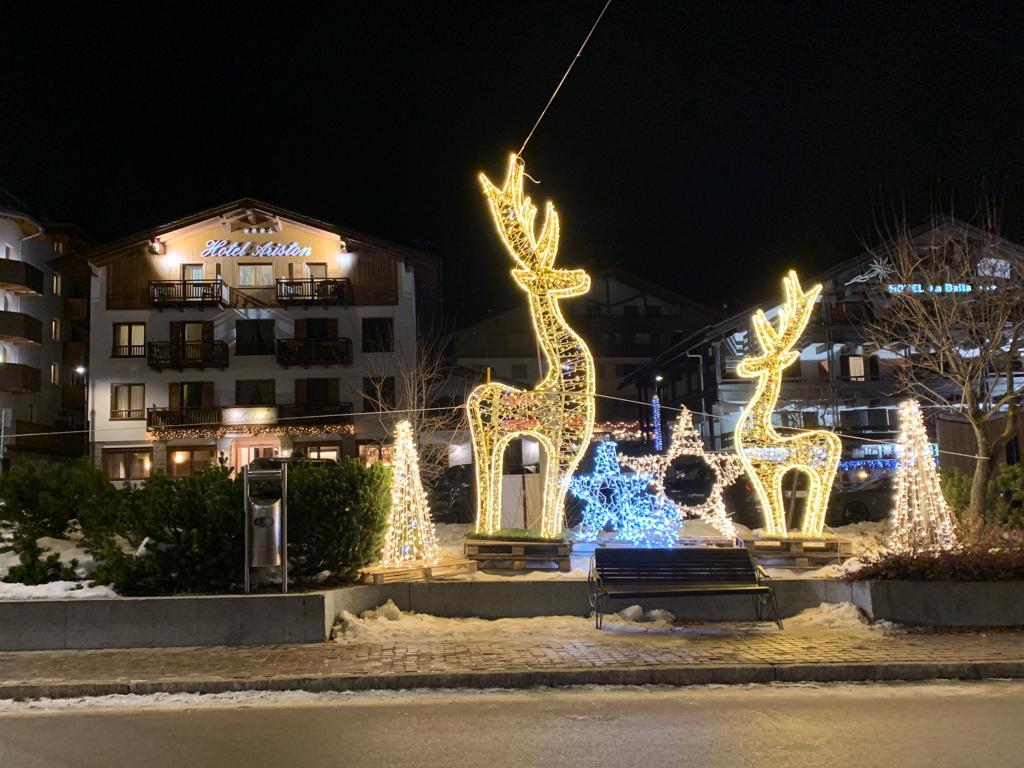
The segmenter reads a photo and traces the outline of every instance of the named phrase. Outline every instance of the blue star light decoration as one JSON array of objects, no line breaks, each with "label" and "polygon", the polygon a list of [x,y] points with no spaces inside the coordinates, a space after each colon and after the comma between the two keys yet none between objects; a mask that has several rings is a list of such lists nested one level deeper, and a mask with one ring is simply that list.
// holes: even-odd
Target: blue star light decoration
[{"label": "blue star light decoration", "polygon": [[678,508],[663,496],[651,494],[648,490],[653,478],[646,474],[622,473],[619,465],[616,442],[605,441],[597,444],[595,450],[594,472],[589,475],[576,475],[570,482],[568,491],[585,503],[582,520],[577,533],[578,540],[592,541],[609,525],[623,538],[640,547],[669,547],[677,541],[681,518]]}]

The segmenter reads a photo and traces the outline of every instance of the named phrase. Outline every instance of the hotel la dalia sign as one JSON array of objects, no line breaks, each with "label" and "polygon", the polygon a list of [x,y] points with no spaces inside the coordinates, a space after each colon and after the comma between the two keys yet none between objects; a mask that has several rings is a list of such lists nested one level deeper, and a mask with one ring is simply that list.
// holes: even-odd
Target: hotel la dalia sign
[{"label": "hotel la dalia sign", "polygon": [[276,242],[258,243],[250,241],[230,241],[225,239],[215,240],[206,240],[206,248],[200,253],[200,257],[264,257],[287,256],[307,257],[312,255],[312,248],[308,246],[300,246],[297,242],[283,243]]}]

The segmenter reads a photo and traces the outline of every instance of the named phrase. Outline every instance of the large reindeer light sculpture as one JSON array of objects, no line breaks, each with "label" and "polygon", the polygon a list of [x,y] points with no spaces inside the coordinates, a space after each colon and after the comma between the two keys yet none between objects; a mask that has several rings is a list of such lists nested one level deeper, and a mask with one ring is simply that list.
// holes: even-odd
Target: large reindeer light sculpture
[{"label": "large reindeer light sculpture", "polygon": [[800,470],[808,476],[808,488],[801,530],[806,535],[818,536],[822,533],[828,501],[841,454],[841,439],[832,432],[821,430],[807,431],[790,435],[779,435],[772,423],[772,416],[780,393],[783,370],[799,359],[800,353],[793,349],[809,320],[822,286],[816,285],[804,293],[795,270],[784,277],[785,303],[779,310],[777,331],[760,309],[752,317],[754,333],[764,354],[747,356],[738,363],[737,372],[740,376],[757,379],[753,396],[742,412],[735,433],[735,446],[761,504],[765,527],[769,535],[788,536],[782,486],[783,476],[790,470]]},{"label": "large reindeer light sculpture", "polygon": [[558,300],[587,293],[591,280],[584,270],[554,268],[559,238],[559,218],[552,203],[547,203],[544,223],[538,236],[534,231],[535,207],[523,193],[524,165],[514,153],[510,157],[503,187],[497,188],[482,173],[479,177],[499,234],[515,265],[511,273],[518,286],[528,293],[533,326],[547,364],[547,372],[533,390],[526,391],[495,383],[481,384],[470,393],[466,404],[475,458],[478,495],[477,532],[491,534],[501,527],[502,458],[509,441],[520,436],[532,436],[542,444],[545,454],[544,485],[541,536],[560,537],[564,526],[564,502],[568,484],[590,441],[594,419],[595,369],[588,346],[567,323],[558,306]]}]

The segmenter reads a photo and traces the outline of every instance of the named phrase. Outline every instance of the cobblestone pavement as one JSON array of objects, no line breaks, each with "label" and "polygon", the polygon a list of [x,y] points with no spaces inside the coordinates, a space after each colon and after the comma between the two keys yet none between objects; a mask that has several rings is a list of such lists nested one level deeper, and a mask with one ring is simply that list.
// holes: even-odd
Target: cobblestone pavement
[{"label": "cobblestone pavement", "polygon": [[312,645],[13,652],[0,652],[0,699],[17,686],[40,686],[82,683],[96,684],[181,682],[202,680],[222,682],[329,677],[382,679],[390,676],[581,670],[768,665],[826,665],[977,664],[1009,662],[1024,666],[1024,630],[945,631],[905,631],[818,629],[812,631],[768,630],[740,625],[720,625],[682,634],[661,635],[584,632],[581,625],[580,639],[547,641],[542,637],[485,640],[425,639],[421,642],[361,642],[357,640]]}]

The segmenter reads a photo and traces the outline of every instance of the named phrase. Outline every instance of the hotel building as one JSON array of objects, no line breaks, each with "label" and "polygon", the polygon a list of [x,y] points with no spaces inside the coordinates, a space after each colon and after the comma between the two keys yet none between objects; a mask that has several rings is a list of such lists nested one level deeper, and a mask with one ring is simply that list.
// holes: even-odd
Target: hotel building
[{"label": "hotel building", "polygon": [[184,218],[62,260],[62,266],[87,263],[91,269],[88,405],[92,459],[114,481],[140,481],[158,470],[182,477],[217,462],[238,468],[258,457],[300,455],[315,458],[373,454],[387,439],[388,422],[376,413],[398,406],[395,378],[415,361],[417,329],[439,314],[440,263],[431,255],[252,200],[242,200]]}]

